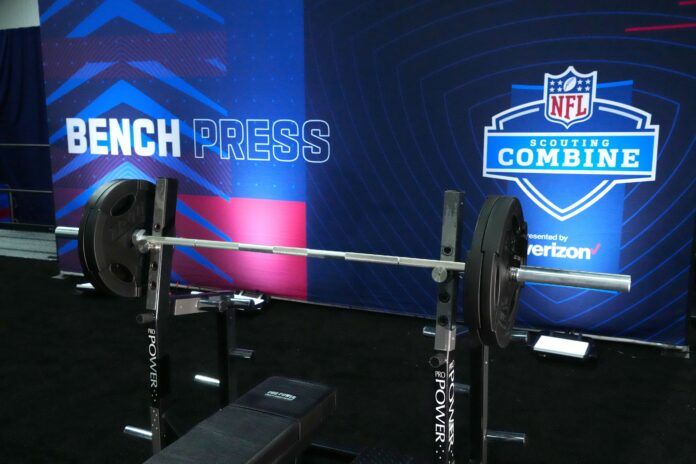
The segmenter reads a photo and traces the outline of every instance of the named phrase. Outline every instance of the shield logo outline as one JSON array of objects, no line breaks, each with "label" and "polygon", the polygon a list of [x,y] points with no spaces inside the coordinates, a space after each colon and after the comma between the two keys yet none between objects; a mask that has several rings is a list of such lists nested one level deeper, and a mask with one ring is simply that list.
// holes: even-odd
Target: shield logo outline
[{"label": "shield logo outline", "polygon": [[[656,174],[659,134],[659,126],[651,123],[652,115],[642,110],[632,106],[609,100],[595,98],[593,104],[601,105],[599,110],[622,116],[635,122],[636,133],[653,138],[651,168],[650,172],[638,172],[616,179],[612,179],[599,177],[597,185],[582,197],[569,206],[562,207],[556,204],[535,187],[529,179],[522,173],[510,172],[501,172],[488,166],[488,137],[497,133],[505,133],[505,123],[520,117],[541,111],[547,100],[538,100],[507,109],[493,116],[490,125],[485,127],[482,173],[483,177],[494,178],[515,182],[525,195],[529,198],[540,208],[559,221],[563,222],[581,213],[601,199],[617,184],[654,181]],[[552,174],[563,174],[563,172],[554,171],[545,173]],[[597,175],[592,172],[584,172],[580,174]],[[572,135],[570,133],[560,132],[556,134]],[[541,133],[530,133],[526,135],[541,135]],[[609,132],[604,135],[615,135]]]}]

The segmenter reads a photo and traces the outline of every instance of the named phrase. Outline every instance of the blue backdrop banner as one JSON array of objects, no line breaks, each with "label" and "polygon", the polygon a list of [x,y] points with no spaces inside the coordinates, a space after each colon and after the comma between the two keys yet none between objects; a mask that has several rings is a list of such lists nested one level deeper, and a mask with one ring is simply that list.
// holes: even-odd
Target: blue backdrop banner
[{"label": "blue backdrop banner", "polygon": [[[57,223],[75,225],[87,196],[102,182],[117,177],[175,176],[181,180],[178,225],[180,235],[423,257],[438,256],[443,190],[466,190],[464,244],[470,241],[478,211],[489,193],[519,196],[530,228],[529,263],[538,265],[632,274],[633,292],[624,294],[530,285],[522,300],[518,323],[524,327],[559,328],[680,345],[685,343],[685,323],[696,198],[693,155],[694,19],[680,4],[629,1],[572,3],[504,0],[485,2],[306,0],[223,1],[219,0],[41,0],[42,34]],[[341,305],[429,317],[434,314],[436,288],[427,271],[285,257],[180,250],[173,278],[188,283],[263,289],[275,294]],[[77,268],[74,242],[64,242],[59,251],[63,268]]]}]

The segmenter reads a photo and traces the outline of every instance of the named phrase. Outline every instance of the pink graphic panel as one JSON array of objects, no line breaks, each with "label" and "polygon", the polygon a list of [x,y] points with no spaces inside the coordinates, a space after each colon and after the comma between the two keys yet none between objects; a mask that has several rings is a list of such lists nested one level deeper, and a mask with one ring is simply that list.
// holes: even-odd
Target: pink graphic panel
[{"label": "pink graphic panel", "polygon": [[[223,239],[211,229],[210,224],[234,241],[251,243],[306,247],[306,211],[304,202],[241,198],[233,198],[228,201],[218,197],[190,195],[180,195],[178,199],[195,211],[208,222],[207,226],[181,213],[179,208],[176,235],[180,236],[219,240]],[[271,294],[301,299],[307,299],[307,266],[305,258],[299,257],[208,249],[195,249],[203,259],[191,254],[191,250],[179,249],[174,258],[175,281],[178,276],[185,282],[194,282],[199,285],[223,288],[257,289]]]}]

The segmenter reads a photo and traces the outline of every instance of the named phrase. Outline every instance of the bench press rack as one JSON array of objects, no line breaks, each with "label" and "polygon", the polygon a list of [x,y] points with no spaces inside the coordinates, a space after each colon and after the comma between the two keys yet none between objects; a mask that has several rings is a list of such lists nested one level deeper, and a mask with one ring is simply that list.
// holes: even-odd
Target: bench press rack
[{"label": "bench press rack", "polygon": [[[349,252],[174,237],[174,223],[176,204],[176,180],[159,178],[155,187],[145,181],[119,180],[106,184],[89,199],[80,229],[57,227],[55,235],[68,238],[79,237],[78,249],[85,274],[96,287],[120,296],[136,297],[146,292],[146,312],[137,319],[147,326],[149,364],[150,414],[150,431],[128,427],[127,433],[150,439],[155,454],[165,448],[175,438],[167,418],[169,387],[169,358],[163,347],[169,316],[211,311],[218,312],[218,342],[221,378],[216,382],[220,389],[221,412],[232,406],[254,409],[255,399],[246,394],[241,398],[243,404],[226,406],[237,395],[234,358],[243,354],[235,346],[234,294],[210,294],[176,297],[169,295],[173,246],[182,246],[277,254],[311,258],[326,258],[377,264],[431,268],[433,281],[438,282],[434,353],[428,360],[433,369],[433,463],[455,464],[454,398],[456,392],[467,390],[455,382],[455,350],[457,339],[457,293],[463,275],[468,323],[474,343],[470,345],[471,362],[470,413],[472,436],[469,460],[470,464],[485,464],[487,460],[487,442],[496,440],[524,442],[524,435],[488,430],[488,373],[489,345],[505,347],[511,338],[519,291],[525,282],[532,282],[626,292],[630,290],[631,276],[550,269],[526,266],[527,231],[519,201],[512,197],[488,197],[481,209],[466,264],[461,261],[460,238],[462,226],[463,192],[445,191],[440,260]],[[288,419],[302,421],[301,413],[311,411],[304,406],[313,406],[324,417],[335,405],[335,392],[322,385],[287,380],[300,396],[308,395],[309,402],[301,402],[304,409],[290,412]],[[308,436],[301,435],[283,456],[291,456],[299,445],[307,446]],[[226,423],[236,428],[227,410]],[[151,231],[148,236],[148,217],[152,217]],[[147,202],[151,193],[155,201]],[[120,278],[124,273],[132,278]]]},{"label": "bench press rack", "polygon": [[[173,246],[156,245],[149,248],[148,283],[146,301],[148,312],[138,316],[137,322],[146,326],[148,341],[150,407],[150,430],[129,426],[124,427],[124,433],[151,441],[154,455],[178,438],[167,417],[170,389],[170,364],[168,355],[164,348],[164,338],[168,332],[167,321],[170,317],[209,312],[216,312],[218,359],[218,378],[195,375],[197,382],[217,387],[221,409],[237,397],[236,359],[249,359],[254,351],[237,348],[235,311],[244,303],[235,304],[234,292],[169,295]],[[456,315],[459,274],[451,270],[438,287],[436,326],[433,334],[435,354],[430,359],[434,377],[434,463],[455,463],[454,393],[468,393],[470,398],[470,464],[483,464],[487,462],[487,442],[497,440],[525,443],[524,435],[506,432],[495,432],[487,429],[488,405],[488,346],[481,345],[471,348],[470,359],[471,387],[454,382],[455,364],[454,358],[457,334]],[[461,252],[459,247],[462,224],[463,192],[446,191],[442,230],[441,261],[461,261]],[[160,224],[151,231],[154,238],[174,235],[173,223],[176,188],[169,185],[170,179],[160,179],[156,192],[153,224]],[[433,276],[438,281],[444,277]]]}]

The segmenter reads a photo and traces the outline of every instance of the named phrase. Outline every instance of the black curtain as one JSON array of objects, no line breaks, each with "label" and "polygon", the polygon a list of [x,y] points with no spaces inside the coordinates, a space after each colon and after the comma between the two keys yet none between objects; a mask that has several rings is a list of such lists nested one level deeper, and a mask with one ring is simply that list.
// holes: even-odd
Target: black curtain
[{"label": "black curtain", "polygon": [[[48,143],[40,31],[37,27],[0,30],[0,183],[15,189],[38,190],[52,190],[49,147],[34,146]],[[36,193],[12,193],[14,216],[15,222],[52,225],[54,222],[52,195]],[[0,192],[4,198],[0,202],[5,204],[8,200],[8,193]]]}]

